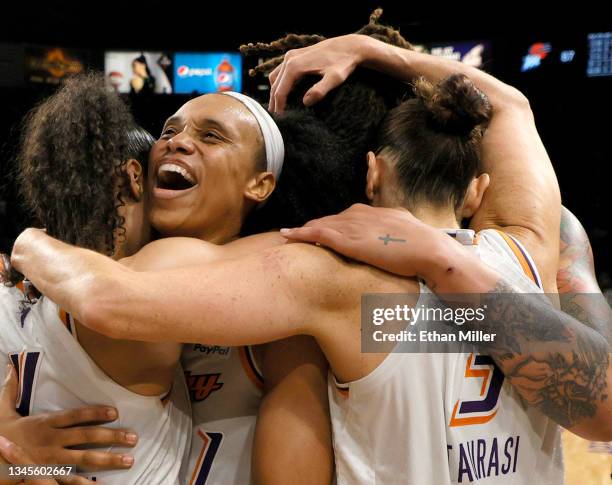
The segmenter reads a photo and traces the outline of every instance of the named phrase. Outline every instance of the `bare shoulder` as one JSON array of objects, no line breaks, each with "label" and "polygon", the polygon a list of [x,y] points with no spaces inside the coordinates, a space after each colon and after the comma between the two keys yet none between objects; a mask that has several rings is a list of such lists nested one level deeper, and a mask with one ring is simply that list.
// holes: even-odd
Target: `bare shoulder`
[{"label": "bare shoulder", "polygon": [[310,295],[320,305],[330,305],[336,308],[351,307],[360,304],[361,295],[365,293],[405,293],[418,291],[418,283],[413,279],[396,276],[368,265],[343,257],[332,251],[316,245],[301,243],[292,243],[267,250],[264,257],[269,265],[279,265],[290,281],[290,287],[295,291]]},{"label": "bare shoulder", "polygon": [[237,258],[273,247],[283,245],[288,241],[277,231],[273,231],[249,236],[237,239],[223,246],[225,252],[228,257]]},{"label": "bare shoulder", "polygon": [[156,240],[146,245],[135,254],[120,261],[120,263],[136,271],[158,271],[188,267],[199,264],[204,264],[220,259],[223,253],[220,246],[208,242],[193,238],[183,237],[174,237]]},{"label": "bare shoulder", "polygon": [[226,259],[238,259],[285,243],[285,239],[277,232],[269,232],[238,239],[227,244],[220,245],[194,238],[184,237],[175,237],[159,239],[146,245],[137,253],[131,257],[122,259],[121,263],[137,271],[155,271],[175,269],[210,263]]}]

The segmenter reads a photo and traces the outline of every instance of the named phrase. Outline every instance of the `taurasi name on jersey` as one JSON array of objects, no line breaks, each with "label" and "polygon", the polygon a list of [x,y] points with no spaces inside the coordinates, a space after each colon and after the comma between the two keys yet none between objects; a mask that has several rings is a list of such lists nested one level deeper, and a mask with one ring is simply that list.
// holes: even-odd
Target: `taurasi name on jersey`
[{"label": "taurasi name on jersey", "polygon": [[495,477],[516,473],[519,448],[520,436],[512,436],[505,439],[501,438],[476,439],[454,445],[447,445],[449,459],[450,463],[457,463],[457,483],[467,483],[489,477]]}]

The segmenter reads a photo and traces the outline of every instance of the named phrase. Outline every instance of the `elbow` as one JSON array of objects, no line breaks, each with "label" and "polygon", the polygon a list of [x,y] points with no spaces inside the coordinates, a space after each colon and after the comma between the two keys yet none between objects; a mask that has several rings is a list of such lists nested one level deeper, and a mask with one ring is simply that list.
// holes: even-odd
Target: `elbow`
[{"label": "elbow", "polygon": [[585,440],[597,442],[612,442],[612,426],[608,417],[607,419],[602,422],[592,422],[587,425],[578,425],[567,429]]},{"label": "elbow", "polygon": [[510,98],[512,103],[518,108],[531,112],[531,108],[529,100],[518,88],[511,87]]},{"label": "elbow", "polygon": [[520,90],[512,86],[508,85],[503,98],[503,107],[506,109],[510,109],[517,112],[521,112],[533,117],[533,114],[529,100]]}]

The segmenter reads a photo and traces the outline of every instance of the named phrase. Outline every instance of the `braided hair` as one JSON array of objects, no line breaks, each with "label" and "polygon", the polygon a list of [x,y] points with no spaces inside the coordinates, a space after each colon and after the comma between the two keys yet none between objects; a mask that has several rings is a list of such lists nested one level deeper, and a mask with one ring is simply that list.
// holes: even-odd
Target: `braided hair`
[{"label": "braided hair", "polygon": [[[251,213],[243,225],[243,235],[276,228],[302,225],[309,220],[342,211],[353,203],[365,201],[364,186],[367,169],[365,153],[376,148],[375,140],[378,128],[386,113],[410,93],[407,85],[375,71],[358,68],[345,82],[312,107],[306,108],[302,102],[303,96],[310,87],[319,80],[316,76],[307,76],[295,85],[287,100],[287,107],[284,114],[274,116],[285,141],[285,163],[276,189],[263,207]],[[250,75],[268,74],[282,62],[287,51],[316,44],[326,39],[319,35],[301,35],[293,33],[272,42],[242,45],[239,49],[243,55],[270,58],[250,71]],[[408,49],[413,48],[396,29],[378,23],[383,9],[377,9],[371,14],[369,23],[356,32],[371,36],[386,43]]]}]

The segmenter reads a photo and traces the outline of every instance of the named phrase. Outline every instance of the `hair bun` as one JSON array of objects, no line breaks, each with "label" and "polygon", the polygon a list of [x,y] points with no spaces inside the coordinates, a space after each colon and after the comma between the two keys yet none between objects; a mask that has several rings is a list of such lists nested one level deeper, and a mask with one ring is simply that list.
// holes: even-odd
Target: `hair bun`
[{"label": "hair bun", "polygon": [[456,135],[463,136],[470,135],[475,128],[481,125],[486,125],[491,118],[491,106],[485,94],[477,88],[469,78],[463,74],[453,74],[434,85],[422,78],[416,81],[414,89],[415,93],[423,102],[429,114],[429,121],[433,123],[434,129]]}]

